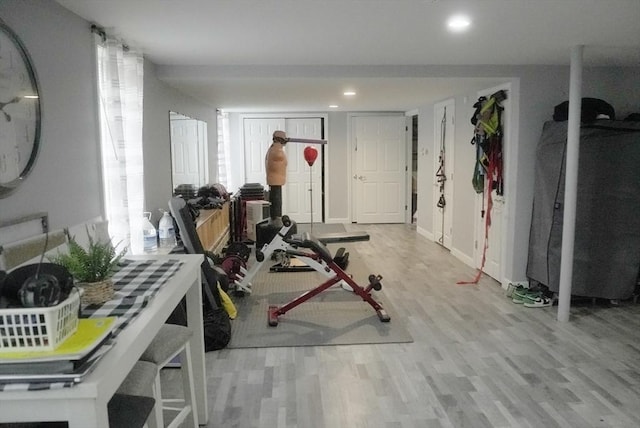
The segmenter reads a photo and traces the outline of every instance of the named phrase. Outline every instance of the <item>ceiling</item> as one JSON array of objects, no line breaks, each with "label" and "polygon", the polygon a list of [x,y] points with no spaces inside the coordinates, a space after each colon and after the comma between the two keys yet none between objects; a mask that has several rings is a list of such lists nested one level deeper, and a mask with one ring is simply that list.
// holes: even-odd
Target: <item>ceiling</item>
[{"label": "ceiling", "polygon": [[[585,65],[640,66],[640,0],[236,0],[56,0],[61,5],[139,50],[156,65],[159,78],[180,90],[214,107],[243,112],[326,111],[335,103],[341,111],[408,111],[450,95],[489,87],[504,81],[493,74],[497,66],[532,65],[568,65],[572,46],[585,45]],[[454,14],[466,14],[472,21],[466,33],[452,33],[446,29],[446,19]],[[358,94],[347,98],[341,94],[349,88]]]}]

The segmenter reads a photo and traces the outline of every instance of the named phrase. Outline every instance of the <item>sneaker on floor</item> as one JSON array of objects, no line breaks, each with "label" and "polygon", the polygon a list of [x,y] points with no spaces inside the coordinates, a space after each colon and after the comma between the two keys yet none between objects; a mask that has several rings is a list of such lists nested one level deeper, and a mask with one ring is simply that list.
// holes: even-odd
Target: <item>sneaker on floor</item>
[{"label": "sneaker on floor", "polygon": [[523,303],[525,307],[533,308],[548,307],[553,305],[551,299],[543,295],[535,297],[531,296],[523,298]]},{"label": "sneaker on floor", "polygon": [[542,291],[532,291],[529,289],[524,287],[521,289],[517,289],[513,291],[512,297],[512,301],[517,304],[521,304],[526,303],[528,299],[534,299],[543,296]]},{"label": "sneaker on floor", "polygon": [[543,295],[541,291],[533,291],[527,288],[522,287],[524,288],[520,289],[517,289],[513,291],[513,297],[517,297],[521,299],[523,299],[527,297],[536,297],[541,296]]},{"label": "sneaker on floor", "polygon": [[524,299],[522,297],[514,295],[512,298],[512,302],[516,304],[522,304],[524,303]]},{"label": "sneaker on floor", "polygon": [[516,285],[512,283],[509,283],[506,292],[506,297],[513,297],[514,292],[518,291],[522,292],[527,289],[522,285]]}]

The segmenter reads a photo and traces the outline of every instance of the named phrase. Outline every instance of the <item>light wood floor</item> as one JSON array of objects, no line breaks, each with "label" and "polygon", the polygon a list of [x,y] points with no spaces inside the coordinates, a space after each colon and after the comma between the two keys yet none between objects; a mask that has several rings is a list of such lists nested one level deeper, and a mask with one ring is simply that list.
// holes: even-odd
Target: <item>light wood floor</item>
[{"label": "light wood floor", "polygon": [[555,321],[557,307],[532,309],[511,303],[496,281],[484,277],[478,285],[456,285],[456,281],[472,279],[475,272],[439,246],[418,235],[412,227],[405,225],[347,225],[348,230],[367,230],[371,236],[371,241],[357,244],[359,251],[366,256],[370,267],[384,277],[384,292],[401,316],[390,321],[406,323],[415,341],[405,344],[221,350],[206,354],[210,419],[207,427],[321,428],[498,427],[640,427],[640,306],[629,302],[610,308],[591,304],[572,308],[570,324]]}]

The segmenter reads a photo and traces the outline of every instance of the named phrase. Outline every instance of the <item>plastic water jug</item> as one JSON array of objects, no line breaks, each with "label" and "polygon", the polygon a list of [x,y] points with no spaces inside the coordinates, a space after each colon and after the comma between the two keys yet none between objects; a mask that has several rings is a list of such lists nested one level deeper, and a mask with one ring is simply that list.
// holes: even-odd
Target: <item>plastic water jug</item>
[{"label": "plastic water jug", "polygon": [[171,216],[168,212],[164,211],[161,219],[159,223],[159,240],[161,248],[173,248],[176,244],[176,239],[173,220]]},{"label": "plastic water jug", "polygon": [[150,222],[151,214],[150,212],[145,212],[143,220],[143,248],[144,252],[156,252],[158,247],[157,242],[157,235],[156,230],[152,223]]}]

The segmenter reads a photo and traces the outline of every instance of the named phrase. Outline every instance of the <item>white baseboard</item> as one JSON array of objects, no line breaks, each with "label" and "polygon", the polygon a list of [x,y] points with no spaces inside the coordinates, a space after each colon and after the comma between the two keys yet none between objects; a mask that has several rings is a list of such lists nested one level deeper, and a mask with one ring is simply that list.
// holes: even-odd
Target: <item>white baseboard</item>
[{"label": "white baseboard", "polygon": [[352,221],[347,218],[333,218],[329,219],[325,219],[325,224],[339,224],[352,223],[350,222]]},{"label": "white baseboard", "polygon": [[417,226],[416,227],[416,232],[422,236],[432,241],[434,241],[434,235],[430,232],[421,227]]},{"label": "white baseboard", "polygon": [[451,255],[452,255],[459,259],[460,260],[467,265],[473,268],[476,268],[473,257],[471,257],[464,253],[454,248],[450,249]]}]

